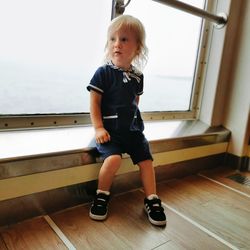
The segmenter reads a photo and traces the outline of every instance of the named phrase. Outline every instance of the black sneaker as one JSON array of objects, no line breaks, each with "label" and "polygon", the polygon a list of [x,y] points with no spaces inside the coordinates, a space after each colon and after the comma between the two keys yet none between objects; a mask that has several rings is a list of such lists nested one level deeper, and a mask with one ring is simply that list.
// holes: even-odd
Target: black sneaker
[{"label": "black sneaker", "polygon": [[89,214],[90,218],[94,219],[95,220],[105,220],[107,216],[107,207],[110,196],[103,193],[98,193],[100,194],[97,194],[90,209]]},{"label": "black sneaker", "polygon": [[146,212],[148,216],[149,221],[154,225],[159,226],[165,226],[166,224],[166,216],[164,212],[164,209],[161,204],[161,200],[159,198],[155,198],[151,200],[150,200],[146,198],[144,200],[144,207]]}]

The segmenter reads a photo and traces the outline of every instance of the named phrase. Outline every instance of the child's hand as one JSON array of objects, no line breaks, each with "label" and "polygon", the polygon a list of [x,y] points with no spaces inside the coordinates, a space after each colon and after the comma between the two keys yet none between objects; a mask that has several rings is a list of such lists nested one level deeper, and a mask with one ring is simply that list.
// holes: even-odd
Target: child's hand
[{"label": "child's hand", "polygon": [[96,129],[95,138],[97,143],[101,144],[106,142],[110,141],[110,135],[105,128],[101,127],[103,128],[100,128]]}]

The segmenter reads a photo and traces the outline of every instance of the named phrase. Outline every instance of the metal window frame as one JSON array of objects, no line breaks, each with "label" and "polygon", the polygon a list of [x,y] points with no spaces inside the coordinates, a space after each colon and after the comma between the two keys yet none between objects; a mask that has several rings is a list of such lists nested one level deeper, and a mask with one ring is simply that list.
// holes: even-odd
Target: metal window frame
[{"label": "metal window frame", "polygon": [[[207,49],[209,40],[214,26],[209,22],[203,19],[200,41],[197,56],[197,60],[194,78],[192,94],[190,104],[190,110],[184,111],[166,111],[162,112],[158,111],[152,112],[143,112],[142,116],[145,121],[164,120],[194,120],[198,118],[200,108],[202,87],[203,86],[204,76],[206,69],[206,65],[208,54]],[[0,130],[23,129],[48,128],[69,127],[83,125],[89,125],[91,122],[89,113],[77,113],[73,114],[49,114],[27,115],[0,115]],[[206,10],[211,9],[213,4],[211,0],[206,0]],[[125,2],[122,0],[113,0],[112,17],[114,14],[114,4],[118,1],[120,4]]]}]

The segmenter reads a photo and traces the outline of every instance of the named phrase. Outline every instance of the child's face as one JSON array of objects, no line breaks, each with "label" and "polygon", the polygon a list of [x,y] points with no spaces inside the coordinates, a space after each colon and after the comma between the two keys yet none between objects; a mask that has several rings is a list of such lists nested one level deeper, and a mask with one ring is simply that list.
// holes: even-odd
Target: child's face
[{"label": "child's face", "polygon": [[126,29],[123,28],[115,32],[109,37],[108,44],[108,50],[109,56],[112,61],[114,65],[125,70],[129,69],[132,61],[134,58],[138,53],[138,46],[139,48],[136,38],[136,36],[133,31]]}]

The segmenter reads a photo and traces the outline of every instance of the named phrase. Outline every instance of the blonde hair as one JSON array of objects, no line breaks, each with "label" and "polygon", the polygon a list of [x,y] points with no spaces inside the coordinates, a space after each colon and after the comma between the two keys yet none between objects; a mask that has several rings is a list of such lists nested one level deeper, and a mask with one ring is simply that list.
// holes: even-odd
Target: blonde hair
[{"label": "blonde hair", "polygon": [[136,56],[134,58],[132,62],[133,66],[137,67],[141,71],[145,66],[147,62],[148,58],[148,49],[145,42],[146,36],[145,29],[143,25],[140,20],[130,15],[122,15],[113,19],[110,24],[108,28],[107,35],[107,41],[105,47],[105,56],[104,61],[106,62],[110,60],[108,52],[108,42],[113,33],[121,29],[122,28],[126,28],[130,30],[135,34],[139,48],[138,47],[138,52]]}]

